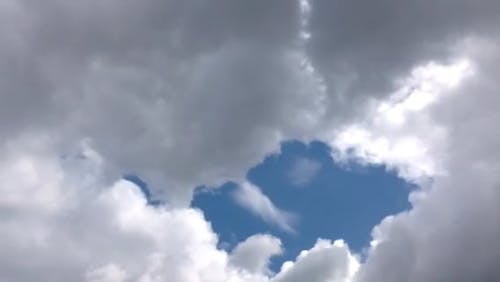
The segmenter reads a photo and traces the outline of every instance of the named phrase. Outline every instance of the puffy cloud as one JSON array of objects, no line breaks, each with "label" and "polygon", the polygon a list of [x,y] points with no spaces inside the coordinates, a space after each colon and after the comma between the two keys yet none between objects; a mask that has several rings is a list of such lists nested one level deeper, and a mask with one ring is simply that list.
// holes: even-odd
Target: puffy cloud
[{"label": "puffy cloud", "polygon": [[319,238],[314,247],[309,250],[304,250],[297,258],[295,262],[285,262],[281,270],[272,281],[281,282],[306,281],[313,281],[318,282],[322,281],[339,282],[350,282],[357,270],[359,266],[358,260],[350,252],[346,244],[341,240],[333,242]]},{"label": "puffy cloud", "polygon": [[[166,206],[150,206],[138,186],[126,180],[112,181],[108,187],[107,180],[101,172],[105,165],[97,152],[85,143],[73,153],[55,159],[50,152],[43,152],[30,142],[9,147],[2,162],[0,193],[7,195],[16,192],[14,196],[0,202],[1,219],[0,224],[1,241],[0,276],[1,281],[104,281],[108,282],[129,281],[177,281],[181,282],[224,281],[245,282],[268,281],[273,275],[267,268],[270,257],[281,253],[280,239],[267,235],[255,235],[238,244],[231,254],[217,248],[217,238],[199,210],[188,208],[170,208]],[[50,185],[50,189],[41,189],[44,185]],[[29,155],[19,152],[30,151]],[[13,190],[13,185],[20,188]]]},{"label": "puffy cloud", "polygon": [[230,263],[248,271],[251,273],[256,273],[267,274],[271,271],[267,268],[271,256],[281,254],[282,251],[281,246],[281,241],[277,238],[270,235],[262,234],[254,235],[239,243],[232,252],[230,258]]},{"label": "puffy cloud", "polygon": [[256,186],[247,182],[242,183],[239,188],[239,189],[234,192],[233,197],[235,201],[248,210],[261,218],[268,223],[276,226],[287,232],[295,232],[293,227],[294,223],[297,219],[297,216],[292,213],[282,210],[275,206],[273,202]]},{"label": "puffy cloud", "polygon": [[4,0],[1,5],[3,37],[0,53],[2,76],[0,84],[2,90],[1,119],[9,122],[2,123],[2,139],[26,133],[51,134],[55,147],[70,147],[84,138],[89,138],[114,170],[114,174],[132,171],[144,177],[158,194],[165,193],[172,204],[184,205],[189,202],[193,187],[202,184],[217,184],[227,180],[243,178],[245,170],[267,153],[276,149],[284,135],[295,135],[311,130],[319,114],[310,114],[318,105],[321,95],[316,93],[313,76],[302,67],[302,57],[296,47],[299,27],[299,6],[295,1],[276,1],[271,4],[266,1],[221,1],[217,4],[194,1],[91,1],[83,5],[56,0],[40,3]]},{"label": "puffy cloud", "polygon": [[[4,0],[0,2],[0,121],[0,190],[3,196],[0,200],[0,272],[4,281],[132,280],[147,281],[266,281],[266,275],[249,273],[248,269],[262,269],[263,253],[259,260],[244,262],[246,270],[233,267],[228,254],[216,248],[217,239],[199,211],[185,208],[194,186],[242,179],[246,169],[272,150],[285,138],[325,139],[335,146],[368,162],[386,163],[411,180],[431,175],[434,182],[411,195],[414,210],[385,220],[374,231],[374,242],[366,263],[361,264],[357,281],[497,281],[500,251],[495,245],[500,233],[497,204],[499,179],[498,84],[499,1],[491,0],[395,1],[245,1],[88,1],[84,4],[59,0],[40,1]],[[352,262],[347,247],[322,241],[276,275],[275,280],[291,281],[350,280]],[[244,184],[240,192],[249,195],[245,205],[263,218],[291,231],[288,214],[276,208],[257,188]],[[148,181],[156,192],[168,199],[169,206],[151,207],[134,184],[117,178],[124,172],[135,172]],[[462,68],[453,61],[463,57],[474,66],[474,75],[454,88],[440,82],[440,73]],[[431,73],[438,82],[420,84],[422,74]],[[360,121],[343,131],[341,125],[352,120]],[[75,155],[70,152],[82,140],[86,140]]]},{"label": "puffy cloud", "polygon": [[[51,135],[56,147],[70,146],[87,137],[108,162],[114,175],[130,171],[140,174],[158,194],[165,194],[171,203],[181,205],[188,203],[193,187],[202,184],[212,185],[228,180],[241,180],[247,168],[275,149],[281,140],[289,138],[311,139],[322,138],[338,126],[338,122],[364,112],[373,97],[383,97],[392,91],[395,81],[420,62],[430,59],[443,60],[443,54],[453,54],[445,44],[463,34],[451,29],[465,26],[464,31],[485,33],[493,17],[491,11],[497,7],[495,1],[483,1],[470,13],[465,13],[466,1],[437,4],[430,2],[401,4],[389,2],[369,8],[356,1],[258,1],[221,1],[209,4],[198,1],[130,1],[125,4],[117,1],[91,1],[83,5],[56,0],[40,3],[6,0],[1,3],[5,42],[0,49],[1,68],[7,75],[1,78],[2,95],[1,118],[10,122],[2,123],[2,132],[10,132],[9,138],[28,131]],[[389,36],[393,36],[402,42],[390,43]],[[423,22],[424,15],[432,19]],[[428,28],[434,22],[438,28]],[[311,38],[302,38],[305,32]],[[451,11],[451,16],[441,16]],[[355,17],[344,15],[361,14]]]},{"label": "puffy cloud", "polygon": [[376,105],[369,114],[370,118],[360,123],[348,125],[335,132],[331,140],[331,145],[337,149],[335,153],[337,160],[348,160],[353,157],[364,163],[384,164],[392,168],[397,168],[399,174],[407,179],[418,182],[435,175],[444,173],[443,152],[443,146],[447,141],[447,128],[437,124],[432,116],[428,112],[429,107],[448,96],[473,74],[475,68],[470,61],[463,59],[447,65],[440,65],[432,62],[415,68],[408,77],[402,80],[401,88],[393,93],[389,98]]},{"label": "puffy cloud", "polygon": [[434,143],[432,137],[428,138],[434,130],[416,131],[432,152],[439,147],[441,160],[444,164],[444,172],[434,176],[431,186],[412,194],[414,207],[411,211],[385,220],[374,231],[374,243],[366,264],[361,267],[358,281],[495,281],[500,279],[500,273],[496,267],[500,253],[495,242],[500,233],[498,218],[499,183],[498,172],[499,165],[498,130],[497,122],[499,117],[497,111],[500,102],[497,98],[496,80],[498,69],[490,66],[499,63],[498,47],[483,39],[468,41],[466,51],[468,56],[475,64],[474,74],[460,85],[421,113],[430,117],[434,124],[427,124],[428,128],[439,127],[444,128],[446,135],[445,143]]},{"label": "puffy cloud", "polygon": [[[403,76],[415,66],[433,60],[445,61],[460,53],[455,44],[470,34],[488,34],[495,31],[496,13],[500,8],[495,0],[484,0],[477,2],[447,0],[439,1],[426,0],[420,1],[401,2],[394,0],[367,3],[363,1],[330,0],[312,0],[310,4],[312,9],[309,25],[309,55],[330,88],[334,90],[338,99],[331,100],[334,104],[343,103],[350,105],[364,99],[365,95],[384,97],[393,90],[393,81]],[[343,111],[332,104],[330,110]],[[344,111],[352,111],[352,107],[346,107]]]},{"label": "puffy cloud", "polygon": [[[496,268],[500,254],[495,242],[500,233],[498,222],[498,187],[500,180],[497,176],[499,167],[498,129],[496,125],[499,119],[497,109],[500,104],[496,90],[498,69],[492,66],[499,63],[497,42],[497,37],[490,38],[477,37],[467,39],[462,46],[463,56],[467,58],[467,64],[463,61],[446,66],[428,65],[420,69],[433,75],[421,81],[426,88],[419,86],[407,96],[395,103],[390,100],[380,105],[386,110],[375,112],[371,120],[349,127],[337,137],[336,143],[342,151],[337,157],[357,157],[362,161],[389,164],[407,178],[425,185],[410,196],[413,206],[412,210],[386,219],[374,229],[372,247],[368,253],[366,263],[362,264],[355,281],[495,281],[500,279],[500,274]],[[396,149],[410,137],[415,146]],[[413,95],[431,99],[424,103],[415,102]],[[422,176],[432,177],[431,182],[422,181]],[[413,151],[418,154],[407,155]]]},{"label": "puffy cloud", "polygon": [[[13,173],[5,172],[2,176],[1,193],[9,196],[12,185],[19,183],[14,200],[3,201],[1,205],[2,217],[0,228],[2,234],[1,281],[62,281],[66,280],[119,281],[129,277],[134,280],[140,277],[160,277],[167,274],[175,281],[216,281],[224,278],[227,255],[215,248],[217,239],[199,211],[186,209],[170,210],[148,206],[143,195],[135,185],[125,180],[117,181],[109,187],[100,186],[97,181],[90,187],[80,177],[76,183],[71,173],[65,170],[67,160],[62,160],[40,155],[21,156],[14,152],[2,161],[3,165],[13,167]],[[90,162],[82,158],[76,162]],[[200,254],[210,260],[199,259]],[[46,184],[52,189],[43,189]]]}]

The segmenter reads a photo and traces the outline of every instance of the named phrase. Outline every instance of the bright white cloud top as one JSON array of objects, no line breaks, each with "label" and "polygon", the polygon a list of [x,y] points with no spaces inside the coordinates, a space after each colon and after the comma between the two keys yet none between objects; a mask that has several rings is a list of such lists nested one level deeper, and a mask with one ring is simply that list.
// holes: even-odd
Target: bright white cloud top
[{"label": "bright white cloud top", "polygon": [[[266,1],[131,0],[127,1],[0,0],[0,217],[0,280],[8,282],[27,281],[143,281],[203,282],[214,281],[411,282],[500,281],[500,138],[500,33],[500,1],[491,0],[360,1],[356,0]],[[412,210],[387,218],[373,229],[373,243],[362,262],[340,238],[320,239],[293,262],[286,262],[278,274],[267,269],[270,257],[283,251],[279,238],[257,233],[240,244],[230,253],[217,247],[218,238],[199,210],[188,207],[195,186],[220,184],[230,180],[241,184],[239,202],[262,218],[292,233],[293,216],[275,206],[258,188],[245,181],[245,171],[279,148],[280,140],[322,140],[336,149],[336,159],[382,164],[422,187],[410,195]],[[152,207],[136,185],[120,177],[129,171],[140,175],[166,204]],[[314,172],[309,163],[295,174],[298,184],[308,180]]]}]

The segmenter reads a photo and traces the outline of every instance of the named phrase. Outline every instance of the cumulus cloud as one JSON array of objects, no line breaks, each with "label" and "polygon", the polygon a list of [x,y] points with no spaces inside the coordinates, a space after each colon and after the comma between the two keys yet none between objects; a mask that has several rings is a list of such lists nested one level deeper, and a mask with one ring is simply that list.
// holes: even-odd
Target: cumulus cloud
[{"label": "cumulus cloud", "polygon": [[[494,265],[498,264],[499,252],[494,239],[500,234],[498,226],[498,161],[498,110],[497,88],[498,64],[498,32],[492,30],[495,20],[490,12],[500,10],[497,4],[491,1],[481,1],[472,9],[463,1],[448,3],[444,1],[439,4],[424,1],[412,10],[425,12],[425,22],[413,23],[411,17],[404,16],[407,35],[395,36],[410,43],[415,41],[450,46],[453,50],[451,59],[436,63],[420,55],[414,58],[423,61],[418,66],[412,64],[409,81],[398,70],[399,80],[410,87],[398,92],[376,104],[366,120],[348,126],[334,138],[333,146],[363,162],[388,164],[409,180],[425,185],[410,195],[413,209],[408,212],[388,218],[374,229],[372,247],[368,254],[366,263],[361,265],[354,281],[497,281],[500,276]],[[391,22],[398,19],[394,17],[380,17],[380,22]],[[410,8],[404,4],[396,14],[405,15],[404,10]],[[432,182],[421,182],[422,178],[432,177]],[[426,28],[431,22],[433,29],[427,33]],[[433,37],[440,33],[444,41]],[[454,45],[443,43],[450,38]],[[396,28],[400,22],[387,25]],[[381,29],[382,35],[392,29]],[[436,16],[446,11],[447,17]],[[405,49],[405,57],[413,54]],[[397,44],[391,47],[414,46]],[[397,55],[398,50],[388,49]],[[375,38],[372,44],[383,37]],[[408,30],[422,31],[414,33]]]},{"label": "cumulus cloud", "polygon": [[446,142],[446,128],[436,124],[435,120],[428,114],[426,110],[445,96],[452,95],[452,91],[473,74],[472,62],[462,59],[447,65],[440,65],[432,62],[415,68],[408,77],[402,80],[401,88],[394,92],[388,99],[373,107],[370,118],[362,122],[348,125],[337,131],[330,142],[337,150],[335,154],[338,161],[347,160],[358,157],[358,161],[377,164],[384,164],[398,170],[399,174],[409,180],[420,182],[429,177],[444,173],[442,154],[443,148],[439,146]]},{"label": "cumulus cloud", "polygon": [[269,261],[271,256],[281,254],[282,250],[281,246],[281,242],[278,238],[268,235],[258,234],[260,235],[254,235],[239,243],[232,252],[230,258],[230,262],[235,265],[252,273],[263,273],[268,274],[271,272],[268,268]]},{"label": "cumulus cloud", "polygon": [[298,4],[293,1],[276,1],[271,4],[266,1],[221,1],[209,4],[198,1],[130,1],[125,4],[120,1],[91,1],[83,5],[54,0],[42,4],[9,0],[2,1],[3,37],[0,51],[2,72],[7,74],[1,78],[2,96],[1,112],[2,129],[11,138],[24,133],[50,134],[56,147],[69,146],[87,137],[115,170],[114,174],[131,171],[141,174],[159,194],[166,194],[172,204],[181,205],[188,203],[193,189],[200,184],[213,185],[227,180],[243,178],[245,170],[267,153],[276,149],[284,135],[296,135],[312,129],[321,111],[312,114],[322,97],[317,93],[313,75],[302,67],[302,57],[296,45],[300,25]]},{"label": "cumulus cloud", "polygon": [[[426,125],[428,130],[415,132],[432,151],[440,149],[445,171],[434,175],[432,185],[411,195],[414,208],[409,212],[387,219],[374,229],[374,243],[366,264],[361,268],[358,281],[495,281],[500,279],[500,274],[496,267],[500,253],[494,242],[500,231],[498,223],[498,167],[497,118],[498,99],[494,79],[498,70],[490,65],[498,63],[497,49],[483,40],[474,40],[467,43],[467,54],[475,63],[475,73],[460,86],[421,113],[429,116],[435,123]],[[442,127],[446,134],[446,143],[432,142],[433,127]],[[486,101],[487,105],[479,101]]]},{"label": "cumulus cloud", "polygon": [[[251,244],[255,239],[263,256],[256,255],[253,261],[248,257],[247,264],[229,264],[229,255],[224,251],[217,249],[217,237],[200,211],[188,208],[170,209],[164,206],[150,206],[139,188],[134,184],[125,180],[117,180],[107,186],[99,176],[88,170],[84,171],[81,167],[91,167],[98,170],[100,165],[91,159],[74,156],[62,159],[39,153],[24,157],[13,151],[2,162],[2,166],[13,167],[13,174],[2,173],[1,193],[8,196],[11,182],[24,179],[24,186],[17,190],[16,198],[1,202],[0,207],[2,218],[0,225],[2,255],[0,259],[0,280],[5,281],[140,281],[257,281],[265,278],[266,254],[271,255],[280,251],[279,240],[264,235],[252,237],[246,244]],[[72,174],[69,162],[80,165],[77,176]],[[237,257],[246,251],[243,244],[233,255]],[[52,200],[54,194],[63,199],[56,201]],[[42,189],[42,184],[50,185],[51,189]],[[249,272],[246,267],[257,266]]]},{"label": "cumulus cloud", "polygon": [[[500,281],[498,239],[500,232],[498,207],[500,175],[498,68],[499,63],[498,0],[395,1],[370,2],[354,0],[254,1],[117,1],[49,1],[4,0],[0,2],[0,155],[0,235],[0,277],[2,281],[295,281]],[[373,230],[374,241],[355,278],[351,278],[358,265],[345,244],[321,240],[272,278],[265,266],[270,255],[277,254],[277,238],[251,237],[229,254],[217,248],[217,238],[200,212],[186,207],[194,187],[232,180],[241,183],[247,169],[277,148],[280,141],[290,138],[326,140],[343,155],[336,158],[354,157],[364,163],[384,163],[411,181],[432,177],[432,183],[411,194],[413,210],[386,219]],[[244,182],[235,199],[264,219],[288,231],[293,230],[290,213],[279,210],[258,188]],[[149,206],[137,186],[119,177],[128,172],[138,173],[167,204],[157,207]]]},{"label": "cumulus cloud", "polygon": [[300,253],[295,262],[285,262],[279,274],[271,281],[281,282],[318,281],[347,282],[351,281],[359,266],[358,260],[350,252],[346,244],[342,241],[329,242],[328,240],[318,239],[314,247],[309,250],[305,250]]},{"label": "cumulus cloud", "polygon": [[[14,197],[0,203],[2,214],[0,225],[2,255],[0,259],[0,280],[5,281],[104,281],[108,282],[131,281],[239,281],[245,282],[268,281],[273,275],[267,268],[270,257],[282,253],[280,239],[267,235],[255,235],[242,242],[229,254],[217,248],[217,236],[198,210],[187,208],[169,208],[165,206],[150,206],[140,188],[125,179],[117,180],[107,185],[107,179],[101,172],[105,165],[93,149],[84,144],[71,155],[56,159],[49,152],[42,152],[28,141],[28,145],[16,145],[8,150],[2,162],[2,183],[12,184],[16,181],[21,184]],[[10,195],[11,185],[1,185],[0,193]],[[51,189],[41,189],[43,183],[49,184]],[[29,156],[18,153],[21,151],[30,151]],[[62,199],[54,201],[54,195]]]}]

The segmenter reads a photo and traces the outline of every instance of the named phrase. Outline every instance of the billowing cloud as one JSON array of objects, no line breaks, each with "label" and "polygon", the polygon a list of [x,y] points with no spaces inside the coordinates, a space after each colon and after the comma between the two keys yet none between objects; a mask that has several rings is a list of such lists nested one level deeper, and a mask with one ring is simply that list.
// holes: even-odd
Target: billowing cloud
[{"label": "billowing cloud", "polygon": [[269,264],[271,256],[280,254],[282,252],[281,243],[279,239],[270,235],[262,234],[254,235],[248,238],[244,241],[238,244],[232,252],[230,258],[230,263],[248,271],[251,273],[258,273],[269,274],[268,264]]},{"label": "billowing cloud", "polygon": [[[55,159],[48,156],[21,155],[13,152],[2,161],[2,165],[12,169],[2,174],[2,194],[14,196],[1,203],[2,217],[0,228],[2,234],[1,281],[59,281],[70,280],[83,281],[85,277],[93,281],[116,281],[128,277],[136,281],[141,277],[161,277],[168,274],[177,281],[200,281],[201,276],[223,279],[226,255],[214,248],[217,238],[199,212],[185,209],[169,210],[147,206],[146,201],[138,187],[128,181],[120,180],[108,187],[99,185],[98,176],[89,173],[87,179],[81,178],[82,166],[99,166],[92,160],[87,158]],[[76,176],[67,170],[68,160],[81,165]],[[211,260],[197,260],[198,255],[205,256]]]},{"label": "billowing cloud", "polygon": [[[2,161],[1,194],[12,195],[1,202],[2,219],[0,226],[2,255],[0,259],[0,280],[5,281],[153,281],[255,281],[265,278],[267,257],[280,251],[279,240],[265,235],[252,237],[233,252],[231,260],[225,251],[217,249],[217,237],[200,211],[188,208],[170,209],[164,206],[149,206],[139,187],[129,181],[119,180],[107,186],[99,176],[101,164],[88,154],[91,150],[63,158],[53,158],[44,154],[28,155],[11,152]],[[245,252],[245,245],[260,246],[258,255],[251,258],[240,258]],[[78,165],[77,175],[71,171]]]},{"label": "billowing cloud", "polygon": [[[490,66],[499,62],[497,52],[487,41],[470,41],[468,56],[476,62],[473,76],[464,81],[462,86],[453,90],[420,114],[432,119],[434,124],[416,123],[424,126],[424,131],[415,132],[429,148],[429,152],[441,152],[439,160],[444,163],[444,171],[435,175],[431,186],[416,192],[411,196],[414,208],[409,212],[387,219],[374,229],[374,244],[367,261],[359,273],[359,281],[495,281],[500,279],[500,273],[496,267],[500,253],[494,242],[500,231],[497,203],[499,199],[498,154],[497,135],[498,107],[497,90],[493,86],[498,70]],[[446,143],[434,142],[434,128],[441,128],[445,134]]]},{"label": "billowing cloud", "polygon": [[2,96],[1,112],[2,130],[11,139],[29,130],[31,134],[50,134],[55,147],[70,147],[84,138],[90,139],[93,145],[116,170],[109,171],[116,174],[131,171],[142,175],[157,192],[167,194],[171,203],[185,205],[189,200],[192,189],[199,184],[213,185],[226,180],[243,178],[246,169],[267,153],[276,149],[283,136],[311,130],[319,116],[312,113],[322,96],[316,94],[313,75],[303,69],[300,52],[295,48],[299,27],[298,4],[292,1],[277,1],[270,5],[267,1],[224,1],[209,4],[198,1],[130,1],[125,4],[120,1],[91,1],[83,5],[54,0],[42,4],[11,0],[2,2],[2,18],[5,22],[0,55],[2,59],[1,68],[6,75],[1,78]]},{"label": "billowing cloud", "polygon": [[318,239],[314,247],[309,250],[304,250],[297,258],[295,262],[285,262],[281,271],[272,281],[281,282],[318,281],[347,282],[352,281],[353,276],[357,272],[359,265],[357,258],[351,255],[347,245],[342,241],[329,242],[328,240]]},{"label": "billowing cloud", "polygon": [[447,137],[446,128],[437,124],[433,118],[425,111],[434,104],[448,95],[473,74],[474,68],[469,61],[463,59],[447,65],[440,65],[432,63],[416,67],[408,77],[402,81],[401,88],[396,91],[385,101],[374,107],[370,114],[371,118],[359,123],[350,124],[337,131],[331,143],[337,149],[335,153],[338,160],[348,160],[353,157],[362,162],[381,164],[397,169],[400,175],[410,180],[419,182],[433,176],[444,173],[444,166],[441,145],[445,143]]},{"label": "billowing cloud", "polygon": [[[2,162],[2,184],[0,192],[5,195],[13,195],[1,201],[2,220],[0,224],[0,232],[3,236],[0,245],[4,255],[0,257],[0,278],[4,281],[104,281],[108,282],[129,281],[249,281],[268,281],[273,274],[267,268],[270,256],[281,254],[281,244],[279,239],[268,235],[255,235],[242,242],[229,254],[217,248],[217,238],[199,210],[188,208],[169,208],[165,206],[150,206],[138,186],[126,180],[114,181],[108,185],[102,170],[105,165],[100,157],[92,148],[85,144],[75,149],[75,153],[61,158],[53,158],[49,152],[40,152],[37,145],[29,143],[10,148]],[[331,248],[326,241],[314,247],[312,252],[320,248]],[[342,247],[342,255],[347,250],[346,246],[335,243],[334,247]],[[30,154],[18,153],[30,150]]]},{"label": "billowing cloud", "polygon": [[[500,281],[499,217],[500,149],[499,131],[499,2],[495,0],[388,1],[378,2],[334,0],[284,1],[135,1],[46,1],[0,0],[0,190],[0,277],[2,281],[281,281]],[[321,240],[274,276],[265,271],[268,257],[277,253],[277,241],[267,237],[251,237],[230,254],[217,248],[217,237],[200,211],[186,207],[195,186],[216,184],[231,180],[243,183],[238,200],[255,213],[286,230],[292,230],[289,214],[276,208],[258,188],[244,183],[245,171],[279,146],[279,142],[288,138],[325,140],[341,153],[340,158],[356,157],[363,163],[384,163],[412,182],[429,177],[433,180],[411,195],[413,210],[386,219],[373,230],[374,241],[365,262],[359,265],[345,244]],[[136,185],[120,178],[123,173],[136,173],[168,204],[150,207]],[[262,252],[248,253],[248,245],[257,244]]]}]

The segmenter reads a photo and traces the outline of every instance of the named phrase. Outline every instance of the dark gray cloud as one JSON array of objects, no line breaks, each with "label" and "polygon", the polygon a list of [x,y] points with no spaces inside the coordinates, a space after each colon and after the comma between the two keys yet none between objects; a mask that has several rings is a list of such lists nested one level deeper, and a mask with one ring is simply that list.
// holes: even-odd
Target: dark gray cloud
[{"label": "dark gray cloud", "polygon": [[[393,91],[395,81],[405,76],[414,66],[431,60],[441,62],[446,62],[458,55],[457,45],[466,36],[496,32],[494,27],[498,24],[498,12],[500,8],[498,1],[490,0],[474,1],[405,1],[387,0],[374,2],[358,1],[343,1],[311,0],[312,12],[309,27],[311,36],[308,46],[308,52],[314,64],[329,86],[329,92],[333,95],[331,108],[337,111],[349,111],[354,107],[352,103],[358,103],[368,96],[382,98]],[[335,104],[340,104],[347,107],[338,109]]]},{"label": "dark gray cloud", "polygon": [[[55,0],[42,3],[28,1],[6,2],[3,9],[8,26],[0,56],[4,59],[0,67],[7,76],[2,77],[2,127],[9,137],[28,128],[51,134],[65,146],[83,138],[90,138],[107,159],[121,171],[131,170],[143,175],[159,189],[184,191],[184,201],[189,198],[190,190],[196,185],[240,176],[248,166],[277,145],[285,113],[305,103],[295,99],[307,99],[302,80],[308,79],[299,66],[299,61],[293,54],[299,31],[298,3],[291,1],[221,1],[217,3],[201,1],[91,1],[84,4]],[[290,102],[282,103],[285,95]],[[120,148],[129,147],[125,154]]]}]

